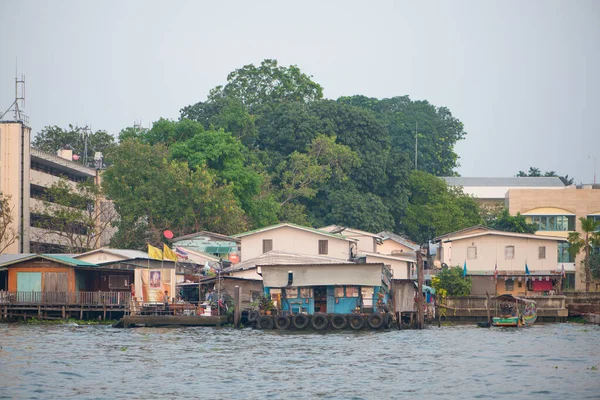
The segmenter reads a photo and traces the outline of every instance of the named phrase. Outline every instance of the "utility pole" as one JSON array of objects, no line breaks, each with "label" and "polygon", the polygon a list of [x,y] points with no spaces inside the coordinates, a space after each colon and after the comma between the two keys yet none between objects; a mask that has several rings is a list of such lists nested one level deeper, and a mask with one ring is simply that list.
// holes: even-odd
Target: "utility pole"
[{"label": "utility pole", "polygon": [[418,152],[418,122],[416,122],[415,139],[415,170],[418,169],[418,162],[417,158]]},{"label": "utility pole", "polygon": [[423,329],[424,325],[424,315],[423,304],[424,306],[423,297],[423,282],[424,278],[423,273],[423,264],[421,248],[416,250],[417,286],[417,329]]}]

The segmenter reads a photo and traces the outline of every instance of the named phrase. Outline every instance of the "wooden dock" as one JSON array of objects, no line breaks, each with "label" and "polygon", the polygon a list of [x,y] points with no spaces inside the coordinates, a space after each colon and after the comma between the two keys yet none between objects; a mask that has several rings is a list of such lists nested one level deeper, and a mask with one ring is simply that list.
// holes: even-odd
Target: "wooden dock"
[{"label": "wooden dock", "polygon": [[113,326],[127,328],[139,326],[153,327],[176,326],[221,326],[227,323],[227,316],[187,316],[165,315],[126,315],[118,323]]}]

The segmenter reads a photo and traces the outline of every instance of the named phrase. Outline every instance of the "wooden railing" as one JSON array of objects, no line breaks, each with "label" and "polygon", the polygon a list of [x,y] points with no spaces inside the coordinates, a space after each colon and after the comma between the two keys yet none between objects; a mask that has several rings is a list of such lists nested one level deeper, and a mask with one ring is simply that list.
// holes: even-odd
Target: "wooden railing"
[{"label": "wooden railing", "polygon": [[131,300],[131,292],[113,292],[95,291],[93,292],[0,292],[0,304],[59,304],[64,305],[68,304],[73,305],[128,305]]}]

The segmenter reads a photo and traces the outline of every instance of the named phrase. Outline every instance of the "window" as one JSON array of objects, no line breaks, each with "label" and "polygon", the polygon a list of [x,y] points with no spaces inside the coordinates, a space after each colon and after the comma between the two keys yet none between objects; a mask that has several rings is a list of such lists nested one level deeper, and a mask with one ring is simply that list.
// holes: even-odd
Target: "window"
[{"label": "window", "polygon": [[334,288],[334,295],[337,299],[338,298],[344,297],[344,287],[340,286]]},{"label": "window", "polygon": [[273,248],[273,240],[271,239],[263,239],[263,253],[265,253],[271,251]]},{"label": "window", "polygon": [[128,276],[124,275],[109,275],[109,288],[112,289],[124,289],[128,288]]},{"label": "window", "polygon": [[559,215],[549,215],[545,216],[532,216],[530,222],[538,226],[538,230],[543,231],[575,231],[575,216]]},{"label": "window", "polygon": [[473,246],[471,246],[467,248],[467,259],[476,259],[477,257],[477,247]]},{"label": "window", "polygon": [[328,254],[328,240],[319,240],[318,249],[318,254]]},{"label": "window", "polygon": [[507,260],[514,259],[515,255],[515,247],[511,245],[512,246],[505,246],[505,259]]},{"label": "window", "polygon": [[260,300],[262,293],[259,291],[250,291],[249,300],[252,303],[257,302]]},{"label": "window", "polygon": [[307,298],[311,298],[313,297],[313,293],[312,288],[306,287],[300,289],[300,297],[305,299]]},{"label": "window", "polygon": [[505,290],[508,291],[514,291],[514,280],[510,279],[507,279],[505,282]]},{"label": "window", "polygon": [[558,263],[574,263],[574,258],[570,255],[569,250],[569,243],[567,242],[559,242],[558,245]]},{"label": "window", "polygon": [[350,298],[354,297],[355,298],[359,297],[359,292],[358,287],[354,286],[350,286],[346,287],[346,297]]},{"label": "window", "polygon": [[297,298],[298,296],[298,289],[297,287],[293,287],[291,288],[287,288],[285,289],[285,293],[287,298]]},{"label": "window", "polygon": [[538,249],[538,258],[541,259],[545,259],[546,257],[546,247],[544,246],[539,246]]},{"label": "window", "polygon": [[518,281],[518,288],[522,288],[523,284],[522,286],[522,281]]}]

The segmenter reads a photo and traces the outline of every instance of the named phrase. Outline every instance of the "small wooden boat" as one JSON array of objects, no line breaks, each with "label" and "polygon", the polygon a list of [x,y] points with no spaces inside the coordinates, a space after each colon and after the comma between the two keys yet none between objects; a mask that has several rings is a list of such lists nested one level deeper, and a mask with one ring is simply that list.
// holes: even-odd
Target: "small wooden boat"
[{"label": "small wooden boat", "polygon": [[532,300],[517,297],[507,294],[496,297],[497,306],[496,309],[498,315],[492,318],[492,325],[506,327],[514,327],[531,326],[536,321],[537,317],[536,302]]}]

